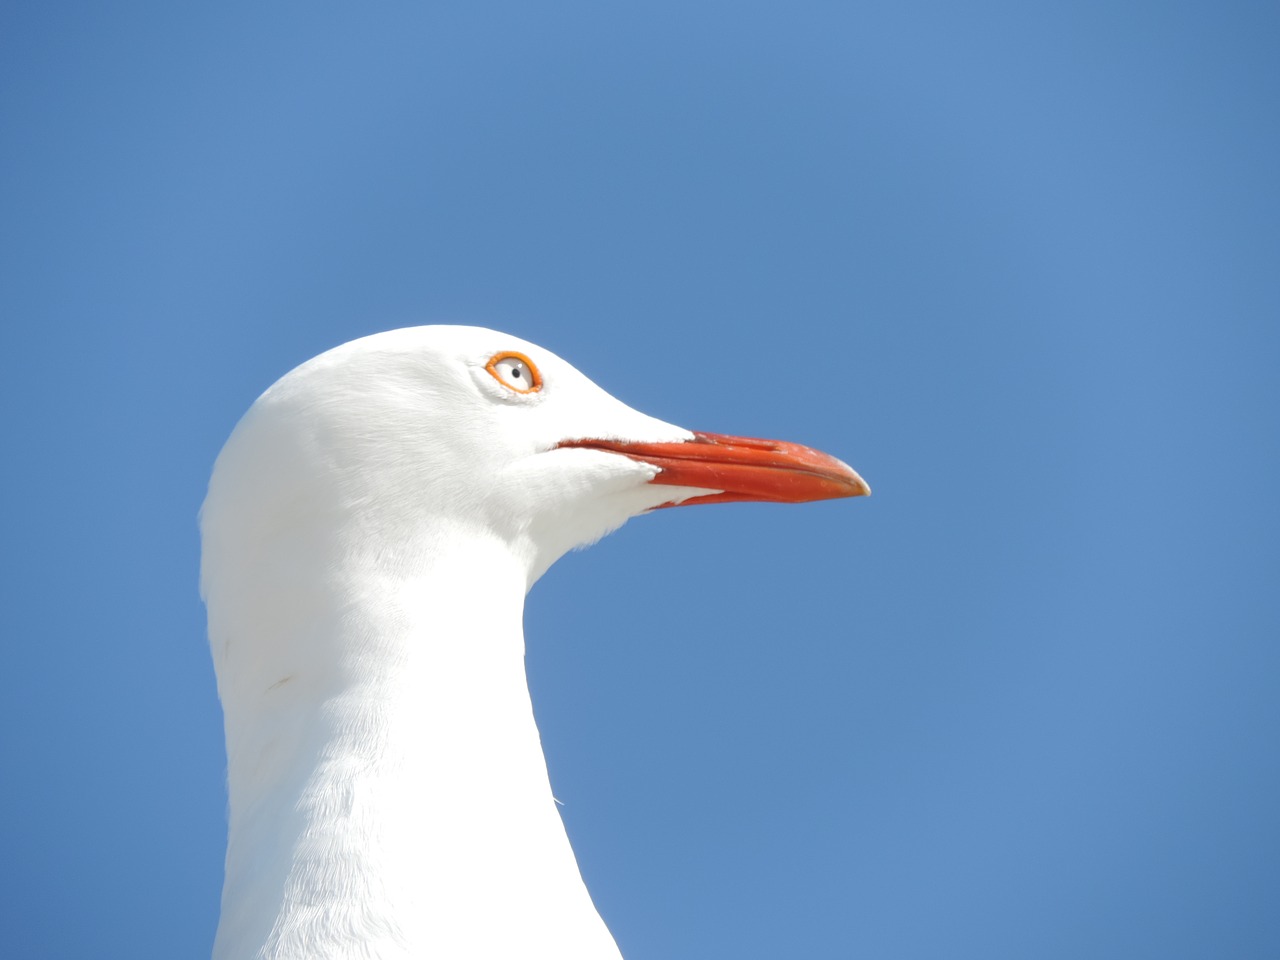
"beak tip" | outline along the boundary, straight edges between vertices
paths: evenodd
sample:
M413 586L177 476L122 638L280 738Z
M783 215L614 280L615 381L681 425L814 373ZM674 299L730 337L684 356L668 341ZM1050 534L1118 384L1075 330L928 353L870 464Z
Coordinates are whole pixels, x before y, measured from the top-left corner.
M871 487L852 467L837 458L830 457L845 475L844 479L848 486L849 490L845 497L870 496L871 492Z

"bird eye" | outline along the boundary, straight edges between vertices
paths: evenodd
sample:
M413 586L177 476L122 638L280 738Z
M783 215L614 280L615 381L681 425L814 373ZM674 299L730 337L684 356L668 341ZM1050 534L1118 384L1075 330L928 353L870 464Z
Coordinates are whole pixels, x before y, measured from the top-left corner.
M542 380L538 369L528 357L516 352L505 352L494 355L486 365L486 370L505 386L519 393L534 393L542 387Z

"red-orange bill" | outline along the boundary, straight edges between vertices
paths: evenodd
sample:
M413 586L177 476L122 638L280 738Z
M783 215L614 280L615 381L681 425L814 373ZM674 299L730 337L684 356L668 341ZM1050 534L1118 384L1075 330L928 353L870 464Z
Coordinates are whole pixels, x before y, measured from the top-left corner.
M761 501L795 503L870 494L870 488L854 470L834 457L802 445L780 441L696 432L692 440L668 443L645 443L590 439L563 441L559 447L596 449L620 454L658 467L660 471L651 483L723 491L687 499L678 505L739 501Z

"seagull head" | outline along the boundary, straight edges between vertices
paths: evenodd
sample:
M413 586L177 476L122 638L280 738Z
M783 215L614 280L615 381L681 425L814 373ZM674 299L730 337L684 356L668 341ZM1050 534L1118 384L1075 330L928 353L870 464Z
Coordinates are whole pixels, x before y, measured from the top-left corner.
M836 459L796 444L696 433L638 412L610 395L556 354L508 334L468 326L424 326L386 332L347 343L297 367L266 391L243 418L219 457L202 515L206 538L206 576L221 539L235 540L238 557L256 540L292 540L295 550L316 555L376 554L394 563L413 564L415 555L456 536L499 539L525 564L531 585L563 552L595 541L633 516L662 506L730 500L802 501L866 494L870 489L852 469ZM341 544L319 542L326 534L345 538Z
M589 901L553 803L523 674L523 593L565 551L591 542L637 514L661 507L728 500L800 501L865 494L867 485L840 461L798 445L693 432L631 410L551 352L508 335L471 327L429 326L388 332L345 344L299 366L267 390L242 418L218 457L202 513L202 585L226 731L230 816L224 907L215 953L217 957L349 955L354 941L396 944L396 956L507 955L554 942L557 957L618 956L612 939ZM494 903L503 924L487 924Z

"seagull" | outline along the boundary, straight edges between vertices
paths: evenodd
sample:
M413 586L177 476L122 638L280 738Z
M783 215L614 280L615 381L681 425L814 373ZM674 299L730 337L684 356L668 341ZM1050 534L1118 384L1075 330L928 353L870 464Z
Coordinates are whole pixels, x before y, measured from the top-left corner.
M201 589L225 722L229 818L222 910L213 952L215 960L620 959L620 954L582 879L552 792L525 676L522 619L524 595L556 559L654 508L731 501L798 502L869 494L865 481L840 460L796 444L689 431L630 409L550 351L506 334L467 326L421 326L381 333L347 343L302 364L270 387L243 416L217 458L201 513Z

